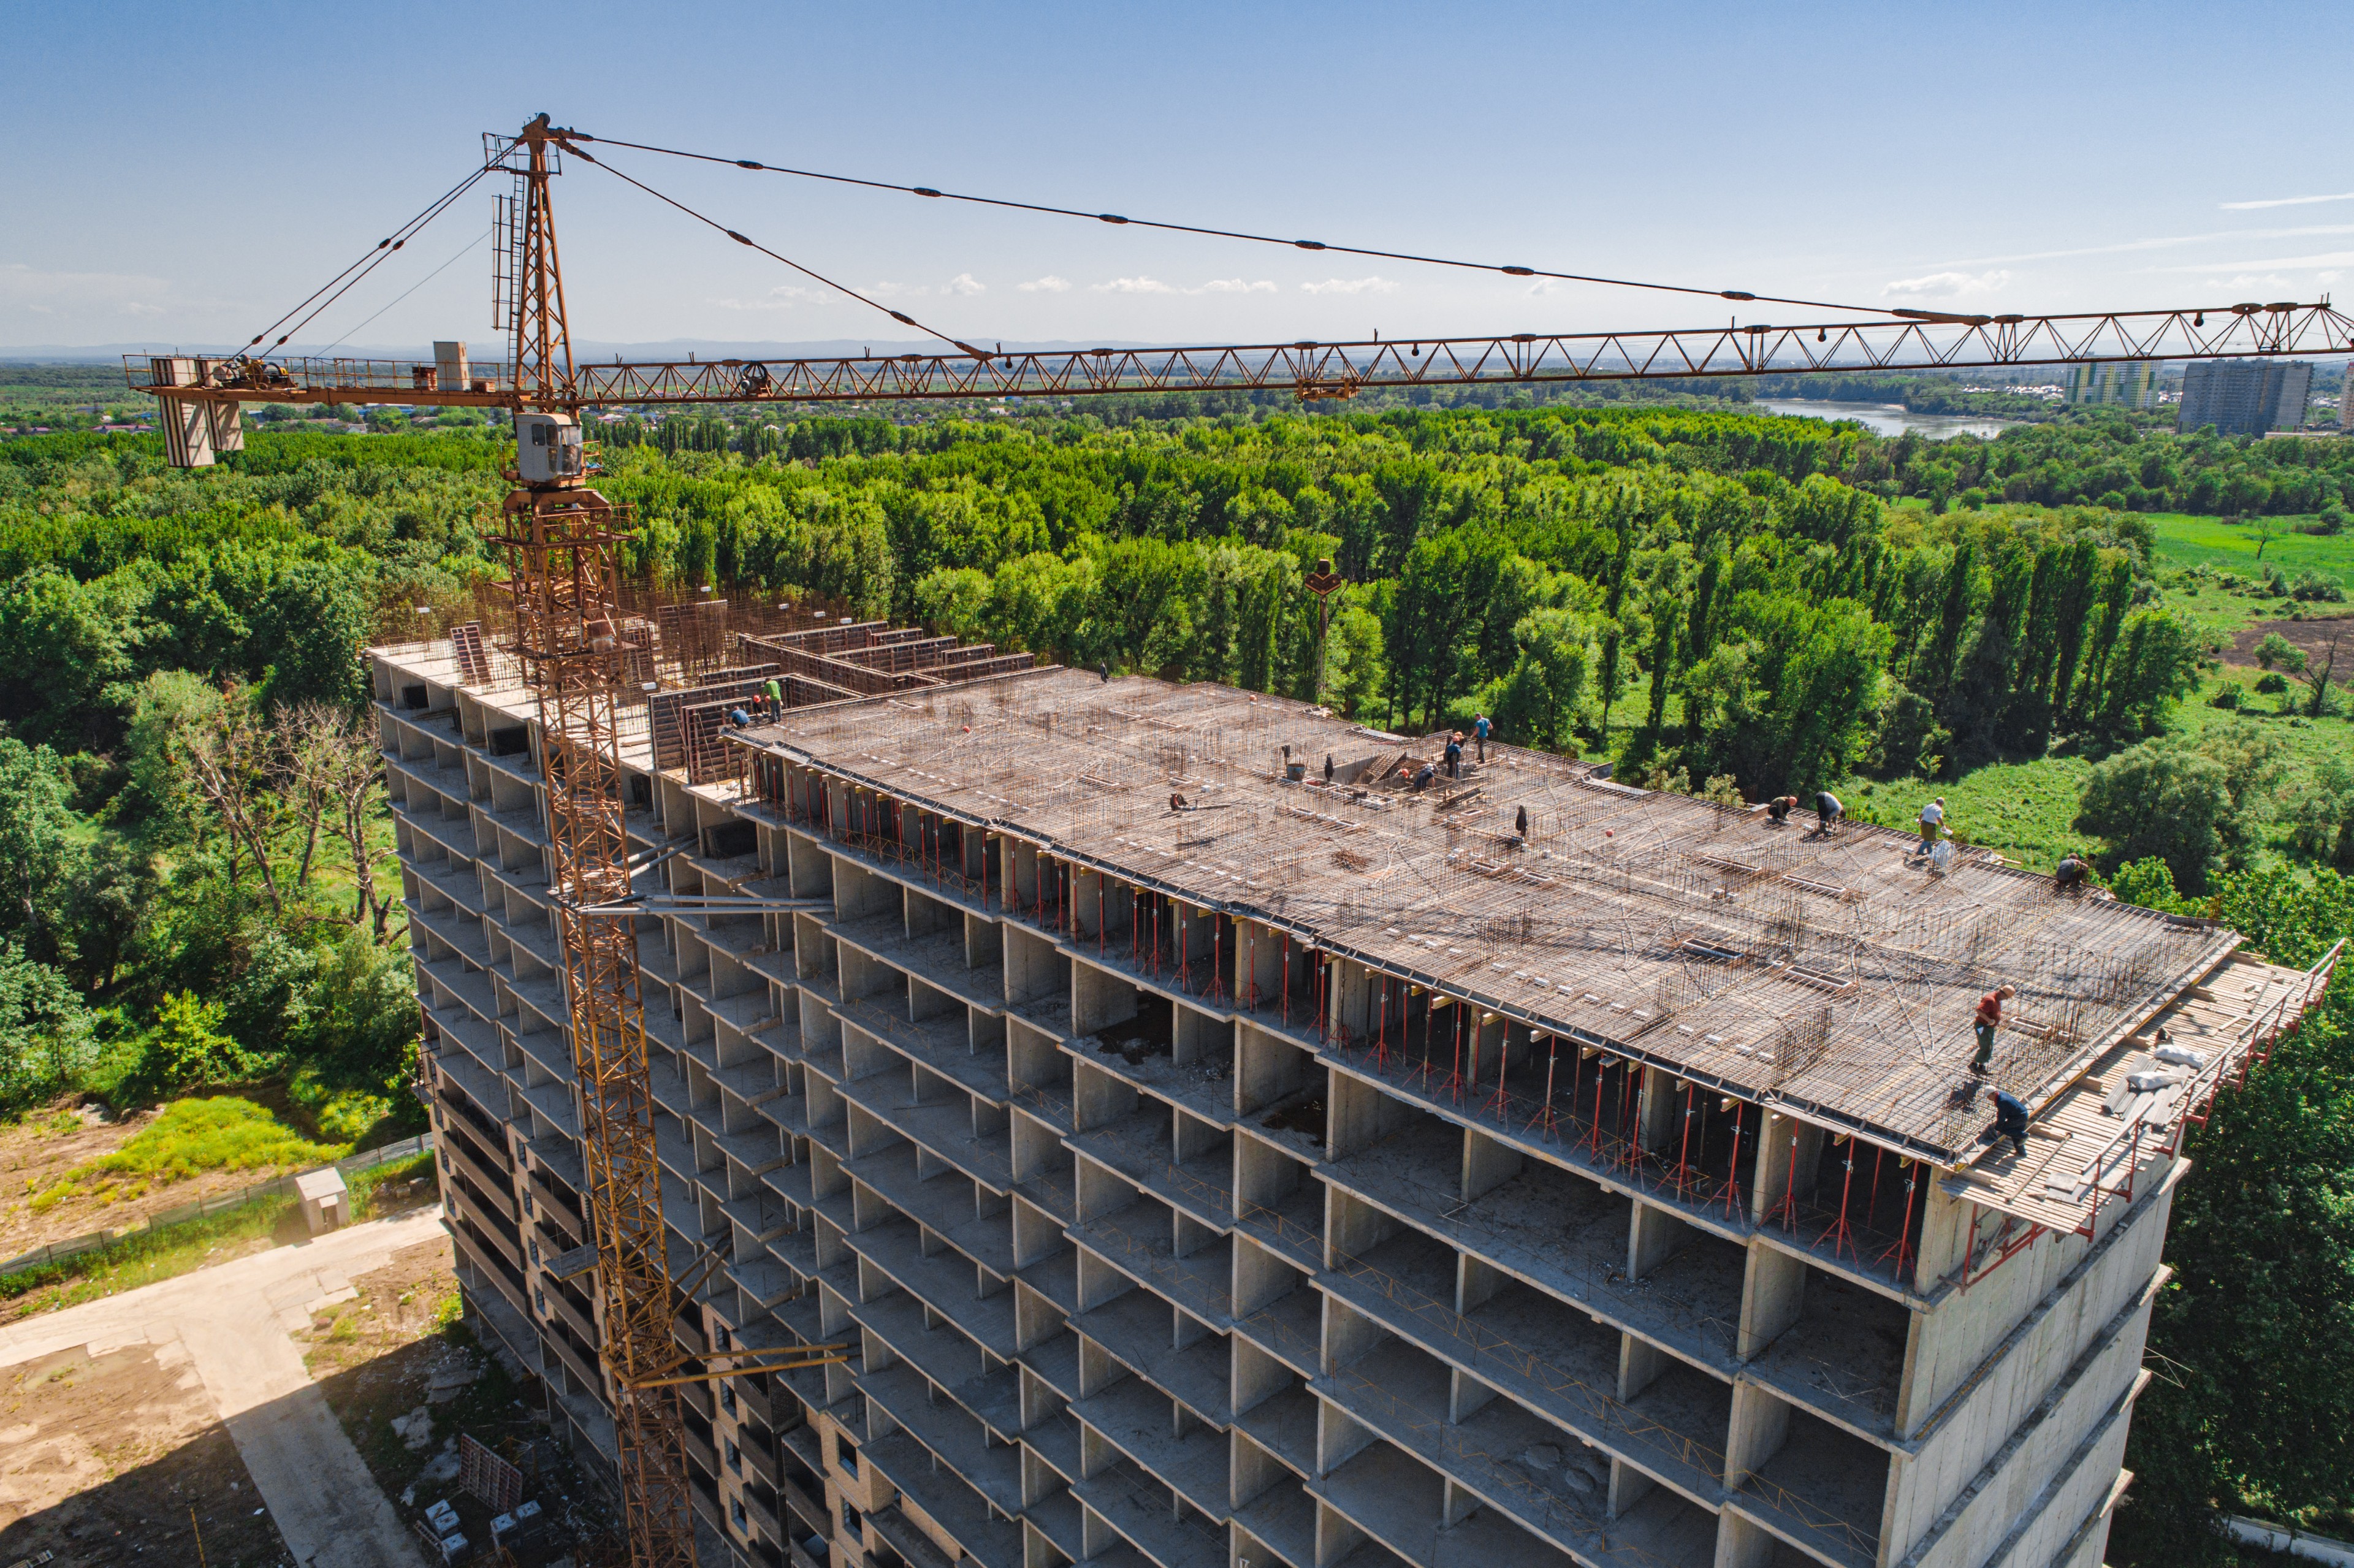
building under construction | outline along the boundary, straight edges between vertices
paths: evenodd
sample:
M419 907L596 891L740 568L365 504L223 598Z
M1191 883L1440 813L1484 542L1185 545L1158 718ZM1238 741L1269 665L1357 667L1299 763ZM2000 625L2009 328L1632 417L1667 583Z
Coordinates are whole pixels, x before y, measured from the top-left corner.
M2187 1124L2262 1062L2327 978L2242 955L2232 932L2056 888L2050 879L1874 827L1813 825L1614 782L1596 767L1492 745L1451 778L1431 741L1405 739L1264 694L1070 671L879 624L797 620L748 632L690 605L646 616L641 704L619 721L656 1129L683 1350L699 1357L838 1344L833 1364L680 1385L705 1560L813 1568L1527 1568L1799 1564L2094 1568L2104 1552ZM469 1312L535 1374L583 1450L615 1452L549 853L538 710L515 665L472 629L370 652L424 1018L424 1065ZM2025 1153L1988 1142L1989 1091L1967 1071L1978 998L2013 984L1989 1078L2031 1107ZM785 708L746 728L730 720L774 679Z

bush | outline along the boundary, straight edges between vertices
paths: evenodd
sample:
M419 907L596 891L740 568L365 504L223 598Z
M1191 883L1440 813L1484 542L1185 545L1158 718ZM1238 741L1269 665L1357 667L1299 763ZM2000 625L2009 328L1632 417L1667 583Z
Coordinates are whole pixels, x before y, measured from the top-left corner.
M2164 737L2121 752L2094 768L2085 782L2073 827L2108 841L2107 866L2155 857L2165 862L2177 886L2200 893L2224 858L2245 837L2245 821L2233 800L2226 766L2176 737Z
M2341 582L2313 571L2306 571L2297 577L2290 591L2295 599L2308 602L2344 602L2348 597Z
M2243 690L2237 684L2226 683L2210 700L2210 705L2221 709L2236 711L2241 707L2243 698Z
M2287 683L2285 677L2277 672L2272 672L2260 676L2253 688L2258 694L2274 694L2287 691Z
M14 940L0 942L0 1112L14 1112L73 1086L95 1058L90 1015L61 971L27 958Z

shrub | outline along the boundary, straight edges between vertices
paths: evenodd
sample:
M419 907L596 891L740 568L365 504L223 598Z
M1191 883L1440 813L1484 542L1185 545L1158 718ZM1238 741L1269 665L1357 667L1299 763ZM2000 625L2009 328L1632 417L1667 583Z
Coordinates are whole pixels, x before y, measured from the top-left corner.
M2345 588L2339 581L2313 571L2306 571L2297 577L2290 592L2296 599L2306 602L2343 602L2347 598Z
M2241 707L2243 696L2243 689L2236 684L2225 683L2210 700L2210 705L2221 709L2236 711Z
M0 942L0 1111L15 1111L75 1085L95 1057L90 1015L61 971L27 958L14 940Z
M2165 862L2177 886L2200 893L2226 854L2244 837L2245 824L2233 800L2226 766L2175 737L2165 737L2122 751L2095 767L2086 780L2073 826L2079 832L2096 835L2108 842L2108 865L2155 857Z
M2274 694L2285 692L2287 688L2287 682L2284 675L2275 671L2260 676L2253 688L2258 694Z

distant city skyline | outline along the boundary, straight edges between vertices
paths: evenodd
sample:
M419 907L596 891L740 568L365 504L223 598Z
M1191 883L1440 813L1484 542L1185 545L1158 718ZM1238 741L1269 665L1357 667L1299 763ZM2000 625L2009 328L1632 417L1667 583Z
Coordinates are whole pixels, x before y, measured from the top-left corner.
M1447 15L1394 5L1166 8L737 5L568 8L558 17L477 7L133 9L123 14L11 6L0 90L11 153L0 185L0 349L243 342L465 174L485 129L512 129L538 109L596 134L880 180L1327 242L1870 306L2038 313L2319 298L2354 269L2353 178L2280 161L2275 132L2225 119L2176 140L2146 105L2260 92L2268 102L2330 101L2354 15L2317 5L1981 6L1961 26L1951 13L1816 6L1795 17L1716 4L1680 11L1501 5ZM1323 339L1839 319L1804 308L1517 278L979 207L608 148L606 161L873 300L969 341L1150 343ZM921 340L906 327L577 163L557 195L575 333L601 344ZM490 341L487 181L298 337L301 347ZM2296 37L2294 51L2186 48L2227 22L2234 37Z

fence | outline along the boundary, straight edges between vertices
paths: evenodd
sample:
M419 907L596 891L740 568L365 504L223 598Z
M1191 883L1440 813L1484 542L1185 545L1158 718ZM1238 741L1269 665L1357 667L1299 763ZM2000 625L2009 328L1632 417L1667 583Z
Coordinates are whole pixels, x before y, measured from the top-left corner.
M107 1246L141 1234L216 1214L262 1198L295 1193L298 1176L331 1167L321 1166L212 1195L153 1214L140 1224L115 1230L101 1230L46 1245L0 1263L0 1277ZM332 1168L348 1174L414 1156L434 1147L434 1135L428 1131L334 1161Z

